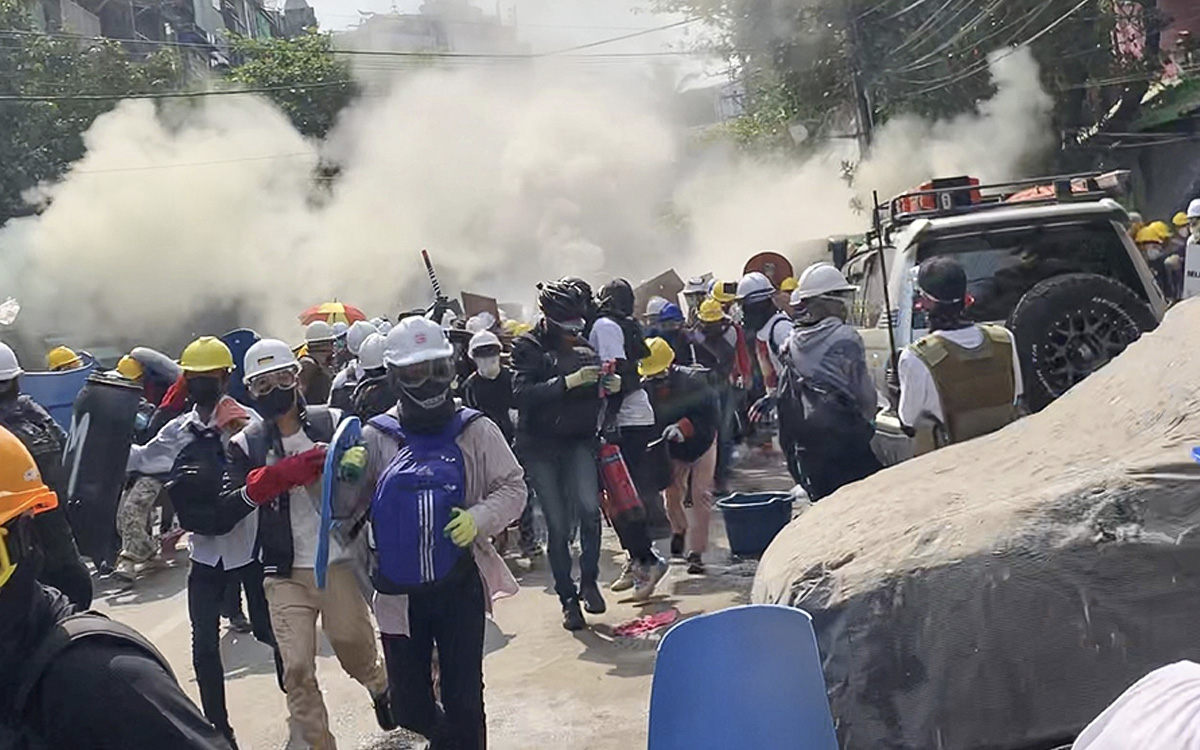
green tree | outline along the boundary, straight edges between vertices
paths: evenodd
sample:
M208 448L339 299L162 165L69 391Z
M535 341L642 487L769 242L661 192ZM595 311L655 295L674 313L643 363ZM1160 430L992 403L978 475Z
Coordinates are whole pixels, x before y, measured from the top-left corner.
M290 39L254 39L239 36L233 40L233 52L242 62L230 70L227 78L250 88L268 89L263 93L285 112L299 131L305 135L321 138L330 130L342 109L358 95L358 88L352 81L348 63L335 57L328 34L310 31L304 35Z
M0 0L0 98L0 143L0 222L29 210L21 195L41 182L59 177L84 151L82 136L97 116L111 109L122 94L164 91L177 87L182 68L175 53L166 50L143 60L133 60L118 43L86 41L64 35L40 34L34 29L25 6L18 0Z

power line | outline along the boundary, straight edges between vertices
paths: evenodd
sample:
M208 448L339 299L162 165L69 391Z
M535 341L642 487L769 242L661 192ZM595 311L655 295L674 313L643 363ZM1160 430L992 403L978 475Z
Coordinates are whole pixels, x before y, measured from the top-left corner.
M22 102L89 101L109 101L125 99L183 99L213 96L228 96L283 91L316 89L350 85L356 83L350 79L332 81L273 86L254 87L237 89L221 89L190 91L162 92L135 92L119 94L65 94L43 95L32 94L0 95L0 102Z
M287 158L310 157L315 154L299 152L295 153L266 155L197 162L184 162L168 164L151 165L93 170L73 170L71 174L99 174L142 171L183 167L192 167L218 165L255 161L261 161Z

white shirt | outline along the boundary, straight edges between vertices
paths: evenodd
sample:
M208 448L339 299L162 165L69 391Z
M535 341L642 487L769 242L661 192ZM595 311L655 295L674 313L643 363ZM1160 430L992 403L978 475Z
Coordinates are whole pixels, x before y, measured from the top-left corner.
M784 312L779 311L769 319L767 323L756 332L756 339L761 342L766 343L771 365L777 374L782 371L782 364L775 352L781 351L783 347L794 328L793 320Z
M1186 660L1156 669L1130 687L1084 729L1072 746L1073 750L1189 750L1200 747L1200 665Z
M294 487L288 491L290 520L293 542L293 568L315 568L320 527L321 497L321 480L306 487ZM290 436L284 436L281 441L284 452L287 456L297 455L316 446L302 429ZM331 563L338 561L344 556L344 552L335 540L331 538L329 559Z
M944 424L945 418L940 398L932 374L927 365L908 346L899 354L898 371L901 392L898 411L901 422L911 427L916 425L922 414L928 414ZM931 334L968 349L974 349L984 344L984 333L978 325L950 331L939 331ZM1009 332L1013 347L1012 356L1015 389L1014 402L1023 394L1023 383L1019 358L1016 348L1015 337Z
M589 343L596 351L601 361L606 364L626 359L624 331L618 323L609 318L601 318L595 321L589 337ZM646 426L653 426L655 422L654 414L647 391L643 388L626 395L617 416L617 426L623 427Z

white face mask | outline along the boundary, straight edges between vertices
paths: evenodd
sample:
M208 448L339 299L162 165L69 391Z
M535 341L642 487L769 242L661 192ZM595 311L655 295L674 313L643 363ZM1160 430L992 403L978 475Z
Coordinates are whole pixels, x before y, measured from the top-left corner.
M490 357L480 357L475 360L476 367L481 376L489 380L495 379L500 373L501 369L500 356L492 356Z

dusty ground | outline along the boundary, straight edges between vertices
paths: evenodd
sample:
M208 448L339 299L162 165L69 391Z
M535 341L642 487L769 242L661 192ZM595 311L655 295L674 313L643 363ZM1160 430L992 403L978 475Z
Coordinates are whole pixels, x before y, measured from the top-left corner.
M522 561L512 561L522 587L519 595L499 603L487 633L485 675L490 747L494 750L525 750L542 746L575 750L626 750L645 746L646 722L655 651L661 632L644 638L614 637L613 627L642 616L674 608L682 618L747 602L756 563L731 561L719 512L714 516L713 547L707 556L710 570L706 577L688 576L682 566L673 566L659 596L639 607L608 594L609 612L589 619L592 628L576 635L563 630L545 557L530 568ZM141 581L134 592L116 592L105 582L98 582L98 608L146 633L164 651L190 695L198 699L190 657L190 632L186 602L186 551L179 551L169 568ZM269 650L248 636L226 633L223 642L231 720L243 750L276 750L285 746L288 737L284 699L276 686ZM365 691L343 674L326 644L319 658L319 673L334 730L343 748L423 748L399 734L385 738L376 728ZM757 453L746 458L734 483L737 489L786 489L791 483L782 476L780 458ZM612 581L620 571L616 538L606 527L602 557L602 581Z

